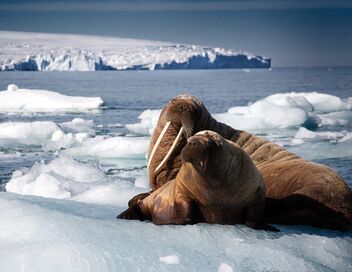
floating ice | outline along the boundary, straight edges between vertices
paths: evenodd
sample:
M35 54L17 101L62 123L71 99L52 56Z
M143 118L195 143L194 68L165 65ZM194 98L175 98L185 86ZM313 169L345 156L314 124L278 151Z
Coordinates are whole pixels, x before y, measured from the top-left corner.
M89 137L89 133L65 133L55 122L49 121L36 121L32 122L10 122L0 123L0 146L12 147L28 145L37 145L47 151L54 151L61 148L65 148L80 144ZM89 129L80 127L82 131Z
M219 267L218 272L233 272L233 270L231 266L225 263L222 263Z
M136 134L143 135L152 135L153 131L157 124L161 111L162 110L151 110L150 109L143 111L137 118L141 120L140 123L131 124L127 124L126 127L128 130Z
M180 262L178 256L174 255L170 255L170 256L159 257L159 261L167 264L179 264Z
M265 100L261 100L251 105L243 107L234 107L229 109L227 113L214 114L214 117L219 121L238 129L249 130L258 130L278 128L293 127L301 125L307 121L309 117L308 113L304 109L296 107L280 106L271 103Z
M62 123L59 126L67 132L75 132L73 133L81 132L85 132L90 133L94 132L94 124L93 120L86 120L79 118L75 118L71 121Z
M295 271L350 271L352 266L351 254L352 240L350 232L343 235L341 233L302 227L280 227L281 233L271 233L253 230L241 225L233 226L202 224L179 226L157 226L148 222L118 220L114 218L126 207L90 204L64 200L58 200L29 196L24 196L8 193L0 193L0 223L1 227L0 238L0 250L2 258L0 270L5 271L55 271L59 270L66 271L168 271L175 268L179 271L218 271L219 267L224 261L231 265L234 271L286 271L291 268ZM177 255L181 263L173 267L159 261L159 256Z
M67 157L60 157L47 164L43 162L37 163L30 169L18 170L14 172L10 181L6 185L6 191L13 192L25 195L34 195L55 198L68 198L82 193L88 190L91 186L103 183L105 179L101 171L91 165L81 163Z
M297 139L302 139L321 140L332 140L337 141L342 138L346 136L348 132L346 131L329 131L315 132L307 129L303 127L300 127L296 134L294 138Z
M72 156L79 157L111 158L116 158L129 159L134 158L141 159L145 160L145 158L150 139L146 137L124 137L120 136L108 138L104 138L103 136L97 136L97 137L89 139L83 142L81 146L68 149L63 152Z
M1 146L31 145L41 145L46 142L50 140L55 133L62 132L60 128L54 122L48 121L37 121L33 122L10 122L0 123L0 142Z
M141 176L137 177L134 183L135 187L147 189L149 189L149 180L147 175L143 176Z
M9 85L8 89L0 92L0 112L78 112L97 109L103 105L103 100L99 97L83 97L67 96L53 91L29 89L18 89L18 87L12 84L13 85Z

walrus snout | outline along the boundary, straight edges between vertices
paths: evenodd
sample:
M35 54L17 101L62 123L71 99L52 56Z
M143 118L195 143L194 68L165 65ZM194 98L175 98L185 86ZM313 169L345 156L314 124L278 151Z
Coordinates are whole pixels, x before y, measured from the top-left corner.
M156 168L153 172L158 172L168 160L183 136L187 139L191 137L194 133L194 124L196 124L200 117L202 108L202 104L196 97L189 95L181 95L175 97L169 102L167 106L164 110L165 119L165 125L154 146L150 156L148 159L148 170L151 163L154 155L159 145L170 126L172 126L178 133L172 145L163 159Z
M178 131L183 127L187 138L191 137L194 133L194 125L196 124L200 117L202 109L202 103L195 97L191 95L181 95L175 97L170 101L165 109L165 119L167 122L171 122L173 127Z
M212 148L213 143L212 141L201 136L193 136L187 140L187 142L186 146L182 149L181 154L181 159L182 163L190 162L198 171L202 173L206 170L208 163L210 151Z

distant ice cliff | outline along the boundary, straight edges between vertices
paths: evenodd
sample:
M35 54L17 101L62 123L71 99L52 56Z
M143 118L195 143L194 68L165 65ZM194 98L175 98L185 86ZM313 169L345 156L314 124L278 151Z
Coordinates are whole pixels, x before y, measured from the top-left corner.
M272 60L240 51L220 48L213 48L182 44L175 44L164 42L117 38L107 37L61 34L53 34L33 33L0 31L0 71L90 71L113 70L146 70L177 69L204 69L237 68L245 69L250 68L270 68Z

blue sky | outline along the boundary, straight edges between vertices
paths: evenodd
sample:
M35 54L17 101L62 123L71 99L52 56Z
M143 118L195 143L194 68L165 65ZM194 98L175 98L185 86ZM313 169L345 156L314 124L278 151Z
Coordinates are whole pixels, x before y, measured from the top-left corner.
M352 1L271 0L267 1L256 0L198 1L194 0L188 1L184 0L172 1L163 0L97 1L90 0L85 1L13 0L1 0L0 5L0 30L73 33L116 36L134 38L139 38L233 48L271 57L273 66L341 66L352 65Z

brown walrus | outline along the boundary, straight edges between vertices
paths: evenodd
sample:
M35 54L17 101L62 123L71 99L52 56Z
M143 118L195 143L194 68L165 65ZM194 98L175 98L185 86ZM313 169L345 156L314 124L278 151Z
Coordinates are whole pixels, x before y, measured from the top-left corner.
M181 150L186 144L187 139L199 131L206 130L215 131L225 138L232 141L242 147L251 158L263 176L266 187L267 207L265 211L265 220L270 223L291 224L302 224L344 231L351 228L352 216L352 192L344 180L330 168L323 165L307 161L295 154L288 151L284 148L267 140L244 131L238 130L217 121L212 117L201 101L190 95L181 95L172 99L162 111L156 128L152 136L148 154L148 170L151 188L154 190L171 180L175 178L181 167ZM138 195L129 202L130 206L150 193Z
M189 138L186 145L181 152L182 166L175 179L170 181L159 188L147 197L131 206L116 218L123 219L151 220L156 224L186 224L202 222L222 224L245 224L253 229L278 230L261 222L265 203L265 186L262 176L248 155L236 144L225 139L215 132L209 131L203 131Z

